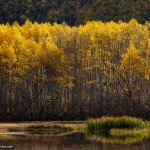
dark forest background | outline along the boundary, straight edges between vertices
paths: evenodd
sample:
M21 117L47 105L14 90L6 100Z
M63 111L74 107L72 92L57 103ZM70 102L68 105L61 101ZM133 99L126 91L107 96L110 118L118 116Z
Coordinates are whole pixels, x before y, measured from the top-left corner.
M150 21L150 0L0 0L0 23L11 23L11 24L15 21L16 21L21 24L23 24L28 18L30 21L43 22L48 22L53 23L55 22L60 23L65 22L70 25L77 25L86 23L87 21L100 20L105 21L105 22L113 20L113 21L117 21L121 20L124 21L128 21L133 18L135 18L138 22L143 23L146 21Z

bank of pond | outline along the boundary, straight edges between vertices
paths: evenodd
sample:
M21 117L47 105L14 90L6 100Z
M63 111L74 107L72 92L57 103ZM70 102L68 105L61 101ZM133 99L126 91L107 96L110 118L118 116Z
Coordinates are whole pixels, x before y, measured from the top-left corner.
M129 117L123 116L125 117L105 117L94 119L89 119L86 121L62 121L40 122L36 122L14 123L0 123L0 141L2 145L10 145L14 146L15 150L20 150L33 149L42 150L40 149L46 150L50 149L54 150L58 149L65 150L73 149L72 150L82 149L87 150L93 150L104 149L111 150L113 149L118 150L122 150L123 148L136 150L137 149L147 150L150 146L150 127L148 121L144 121L140 119Z
M74 131L78 131L97 132L109 132L113 130L117 131L117 133L121 133L125 131L129 133L133 132L137 130L139 131L148 130L150 129L150 121L145 121L141 119L133 117L123 116L121 117L102 117L94 119L94 118L87 119L87 121L54 121L30 122L11 123L0 123L0 132L3 130L7 129L10 131L21 131L40 130L54 130L66 132Z
M32 131L37 132L44 132L45 134L45 131L52 133L56 133L60 132L62 133L75 132L84 132L95 135L99 135L103 133L111 135L134 135L138 133L149 133L150 129L150 122L148 121L144 121L141 119L133 117L121 116L123 117L103 117L95 119L91 118L86 121L64 121L40 122L12 123L1 123L0 126L0 133L2 133L7 131L12 132L24 131L28 132Z

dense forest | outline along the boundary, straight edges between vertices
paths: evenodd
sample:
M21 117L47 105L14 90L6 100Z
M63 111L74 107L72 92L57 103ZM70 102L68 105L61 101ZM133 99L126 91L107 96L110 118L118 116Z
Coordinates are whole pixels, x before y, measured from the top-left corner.
M0 107L0 120L50 120L85 119L91 117L99 117L105 115L112 116L117 116L126 115L140 117L150 120L150 33L150 23L140 24L133 19L127 23L119 21L118 23L112 22L104 23L100 21L87 22L86 24L78 27L71 27L63 23L64 24L34 23L27 21L21 27L17 22L12 25L6 24L0 25Z
M40 23L43 22L48 22L53 23L55 22L60 23L65 22L69 25L78 25L86 23L87 21L91 21L100 20L105 22L113 20L114 21L118 21L120 20L128 22L130 19L134 18L140 23L145 23L145 21L150 21L150 0L0 0L0 23L9 23L11 24L16 21L20 24L22 24L28 19L33 22L35 21Z

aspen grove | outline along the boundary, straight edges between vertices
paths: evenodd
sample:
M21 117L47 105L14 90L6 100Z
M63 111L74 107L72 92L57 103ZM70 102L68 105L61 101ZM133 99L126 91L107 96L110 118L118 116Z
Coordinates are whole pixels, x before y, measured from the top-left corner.
M17 120L76 120L85 119L90 117L111 116L120 116L125 115L145 118L150 120L150 23L140 24L133 19L126 23L121 21L117 22L110 22L104 23L100 21L87 22L85 25L81 25L77 27L70 27L64 23L60 24L55 23L52 25L48 23L40 23L27 21L21 27L17 22L12 25L6 24L0 24L0 112L0 120L4 121Z

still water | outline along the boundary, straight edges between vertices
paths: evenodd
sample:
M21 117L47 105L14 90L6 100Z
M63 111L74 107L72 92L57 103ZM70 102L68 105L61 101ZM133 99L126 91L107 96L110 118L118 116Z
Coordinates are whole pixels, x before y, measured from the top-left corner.
M15 147L12 149L17 150L150 150L150 141L149 134L143 135L139 134L131 135L112 135L105 133L93 133L73 132L66 132L66 133L55 130L34 130L29 132L25 131L13 132L0 133L0 146L11 146Z

